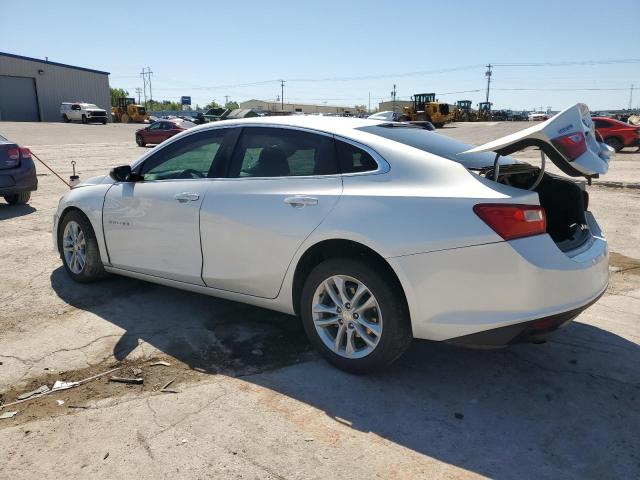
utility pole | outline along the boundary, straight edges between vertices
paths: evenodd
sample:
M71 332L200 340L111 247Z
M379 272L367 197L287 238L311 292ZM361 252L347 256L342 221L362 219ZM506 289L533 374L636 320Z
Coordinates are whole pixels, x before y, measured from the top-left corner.
M226 106L229 102L229 96L227 95L225 95L225 108Z
M391 94L393 102L393 112L397 111L396 110L396 100L397 88L395 83L393 86L393 89L391 93Z
M283 80L281 80L281 110L284 111L284 87L285 81Z
M630 88L629 106L629 110L632 110L632 106L633 96L634 85L632 84Z
M140 98L142 90L140 87L136 87L136 89L135 90L138 97L138 104L140 104Z
M488 63L487 67L487 71L484 73L487 78L486 101L488 104L489 100L490 87L492 72L492 65Z
M368 114L371 114L371 95L369 91L368 98Z
M149 89L149 95L150 101L153 101L152 92L151 80L151 76L153 73L150 68L151 67L146 67L146 71L144 67L141 73L140 74L143 80L144 97L145 101L145 107L147 103L146 89L147 85L148 83Z

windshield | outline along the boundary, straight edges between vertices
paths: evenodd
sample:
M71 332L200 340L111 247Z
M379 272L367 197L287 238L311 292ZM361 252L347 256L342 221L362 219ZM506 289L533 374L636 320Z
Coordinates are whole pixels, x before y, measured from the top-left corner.
M359 130L410 146L457 162L470 169L480 169L484 167L493 165L495 158L495 153L485 152L466 154L461 153L473 147L438 133L411 125L391 124L387 126L382 124L372 126L360 127ZM518 163L507 157L500 157L500 165Z

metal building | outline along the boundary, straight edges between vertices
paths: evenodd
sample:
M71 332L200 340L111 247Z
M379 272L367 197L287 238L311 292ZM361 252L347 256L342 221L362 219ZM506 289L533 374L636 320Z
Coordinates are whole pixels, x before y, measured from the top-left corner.
M61 102L83 102L92 103L106 110L110 115L110 98L108 72L101 71L0 52L0 120L9 121L61 121L60 106Z

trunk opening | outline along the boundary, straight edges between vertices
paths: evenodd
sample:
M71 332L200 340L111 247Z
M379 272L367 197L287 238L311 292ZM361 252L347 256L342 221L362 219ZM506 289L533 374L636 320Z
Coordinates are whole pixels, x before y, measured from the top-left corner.
M547 232L560 249L565 252L577 248L587 241L590 235L585 214L585 198L584 191L578 183L569 179L548 173L544 173L538 185L532 190L538 193L541 205L546 212L547 224ZM540 168L525 164L500 166L497 182L521 189L528 190L536 181L540 173ZM485 168L480 173L487 178L493 180L494 176L493 168Z

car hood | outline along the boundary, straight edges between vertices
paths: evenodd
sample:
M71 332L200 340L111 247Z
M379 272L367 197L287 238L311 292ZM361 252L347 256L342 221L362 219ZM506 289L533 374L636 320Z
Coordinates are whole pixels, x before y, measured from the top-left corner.
M96 176L82 181L77 185L74 188L84 187L102 184L113 184L114 180L108 175L102 175L100 176Z

